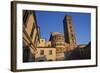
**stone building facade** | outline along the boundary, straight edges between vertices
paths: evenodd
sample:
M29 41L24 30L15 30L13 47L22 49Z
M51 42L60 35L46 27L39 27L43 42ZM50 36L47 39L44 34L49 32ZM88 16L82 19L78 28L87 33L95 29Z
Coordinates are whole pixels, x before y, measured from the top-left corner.
M37 52L36 46L37 48L37 44L39 41L39 30L36 22L35 13L34 11L27 10L23 10L23 62L29 62L34 61L35 57L35 53Z
M55 47L56 51L56 60L64 60L64 52L67 51L69 45L66 43L65 44L65 40L64 35L58 32L55 32L51 33L50 39L52 47Z
M56 49L54 48L49 48L45 47L43 48L42 46L41 48L37 48L37 52L38 51L35 56L35 60L36 62L45 61L56 61Z

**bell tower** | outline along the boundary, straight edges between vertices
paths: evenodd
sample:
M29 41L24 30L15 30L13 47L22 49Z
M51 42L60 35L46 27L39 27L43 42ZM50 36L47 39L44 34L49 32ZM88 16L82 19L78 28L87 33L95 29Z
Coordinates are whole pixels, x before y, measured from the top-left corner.
M71 51L72 50L76 48L77 46L76 42L76 38L74 30L74 27L72 21L72 17L70 16L65 16L63 23L64 28L64 32L65 42L69 44L70 46Z

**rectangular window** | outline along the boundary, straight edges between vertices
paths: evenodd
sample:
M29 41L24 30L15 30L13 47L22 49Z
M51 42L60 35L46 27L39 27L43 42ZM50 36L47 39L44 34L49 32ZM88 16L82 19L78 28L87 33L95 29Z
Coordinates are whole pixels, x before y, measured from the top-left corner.
M72 39L74 37L73 33L72 35L71 33Z
M44 40L41 40L41 42L44 42Z
M72 29L72 25L70 25L70 29Z
M41 50L40 53L40 55L44 55L44 50Z
M49 55L52 55L52 50L50 50L49 53Z

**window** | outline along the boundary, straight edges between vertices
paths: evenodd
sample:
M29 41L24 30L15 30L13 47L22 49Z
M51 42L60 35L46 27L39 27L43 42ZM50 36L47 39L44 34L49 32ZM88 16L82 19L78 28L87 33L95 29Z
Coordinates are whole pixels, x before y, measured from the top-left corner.
M71 28L72 28L71 24L70 27Z
M47 61L54 61L51 59L49 60Z
M69 24L71 24L71 21L68 21Z
M45 40L44 39L40 39L40 43L45 43Z
M42 40L41 38L41 42L44 42L43 38Z
M49 45L48 43L48 47L51 47L50 43Z
M45 60L39 60L39 62L43 62Z
M71 32L73 32L73 29L71 25L69 27Z
M74 38L74 36L75 35L71 34L72 38Z
M40 55L44 55L44 50L41 50L40 53Z
M49 55L52 55L52 50L50 50L49 53Z

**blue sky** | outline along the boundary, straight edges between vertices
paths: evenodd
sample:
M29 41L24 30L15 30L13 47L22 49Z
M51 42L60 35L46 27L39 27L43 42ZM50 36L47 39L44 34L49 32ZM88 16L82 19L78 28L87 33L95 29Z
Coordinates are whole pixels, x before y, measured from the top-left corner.
M82 13L68 12L60 12L46 11L36 11L36 15L37 23L40 28L41 37L47 39L45 40L49 40L50 36L50 33L53 32L59 32L63 34L64 33L63 28L63 20L66 15L72 16L72 21L74 28L74 32L75 30L76 36L77 44L88 44L91 38L90 39L91 29L91 14L89 13Z

